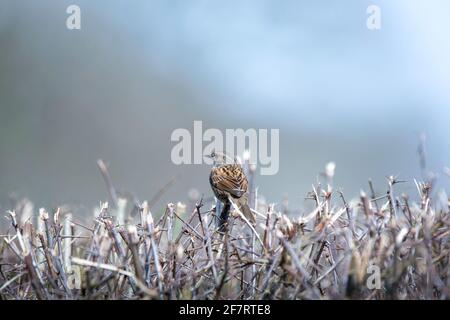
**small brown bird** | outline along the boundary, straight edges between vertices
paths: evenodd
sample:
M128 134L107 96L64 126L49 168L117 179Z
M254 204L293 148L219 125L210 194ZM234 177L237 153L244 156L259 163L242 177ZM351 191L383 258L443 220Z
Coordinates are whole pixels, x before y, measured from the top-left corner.
M255 222L255 218L248 205L248 192L247 194L248 182L246 176L241 165L223 153L213 151L209 157L213 159L214 163L210 175L210 184L215 196L225 205L221 213L219 225L219 230L224 231L228 217L229 212L232 201L247 219L254 224Z

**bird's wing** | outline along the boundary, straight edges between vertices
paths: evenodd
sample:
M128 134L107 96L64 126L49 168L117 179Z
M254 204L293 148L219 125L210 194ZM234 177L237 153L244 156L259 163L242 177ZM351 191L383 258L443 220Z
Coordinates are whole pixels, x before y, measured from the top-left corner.
M232 197L239 198L246 193L248 184L244 173L239 165L229 165L231 166L226 166L215 168L211 175L211 181L214 187L222 191L229 193Z

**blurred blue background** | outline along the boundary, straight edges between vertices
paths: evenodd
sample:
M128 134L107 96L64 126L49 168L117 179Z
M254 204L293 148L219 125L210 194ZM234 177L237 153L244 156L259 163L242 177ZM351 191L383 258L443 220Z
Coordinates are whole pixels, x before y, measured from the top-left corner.
M404 190L414 192L412 177L421 177L417 148L420 133L426 133L428 166L437 172L442 186L449 186L449 180L442 172L443 166L450 166L450 37L450 3L444 0L334 1L161 1L50 1L0 0L0 205L7 209L10 193L28 197L39 206L55 206L65 203L82 204L89 207L108 197L95 161L100 157L107 162L114 182L118 188L135 193L141 200L151 198L172 176L181 175L158 203L184 201L190 189L195 188L206 196L212 195L208 182L209 169L206 165L176 166L170 162L170 133L177 128L192 129L193 120L203 120L205 128L280 128L280 170L278 175L257 177L258 191L271 201L278 202L287 194L294 206L299 205L328 161L336 161L337 167L335 183L350 197L357 196L360 189L367 189L367 179L372 178L378 191L385 192L385 175L396 174L409 181ZM373 3L381 7L382 30L372 31L366 28L366 8ZM81 9L81 30L69 30L65 27L67 6L77 4Z

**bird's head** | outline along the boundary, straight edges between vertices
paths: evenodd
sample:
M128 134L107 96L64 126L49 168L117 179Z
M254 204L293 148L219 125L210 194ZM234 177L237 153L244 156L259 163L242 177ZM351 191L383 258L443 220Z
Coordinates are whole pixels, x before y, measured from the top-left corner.
M212 150L211 154L206 156L213 160L213 165L215 166L219 166L227 164L234 164L236 160L230 157L226 154L225 153L213 150Z

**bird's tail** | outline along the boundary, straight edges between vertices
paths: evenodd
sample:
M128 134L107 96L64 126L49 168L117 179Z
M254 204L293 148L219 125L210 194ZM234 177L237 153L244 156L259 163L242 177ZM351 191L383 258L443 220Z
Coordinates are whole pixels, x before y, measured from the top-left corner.
M255 225L256 221L255 216L251 211L249 205L248 207L247 195L245 195L240 198L236 200L229 199L231 200L229 201L234 201L238 209L239 209L246 219L254 225Z
M225 232L228 224L228 218L232 203L233 203L249 222L255 225L256 223L255 215L252 213L250 208L247 203L247 198L248 197L244 196L238 199L233 199L229 198L229 199L224 205L220 214L219 222L218 226L220 232Z
M239 208L245 217L254 225L255 225L256 221L255 216L251 211L249 206L247 205L249 204L242 204Z

